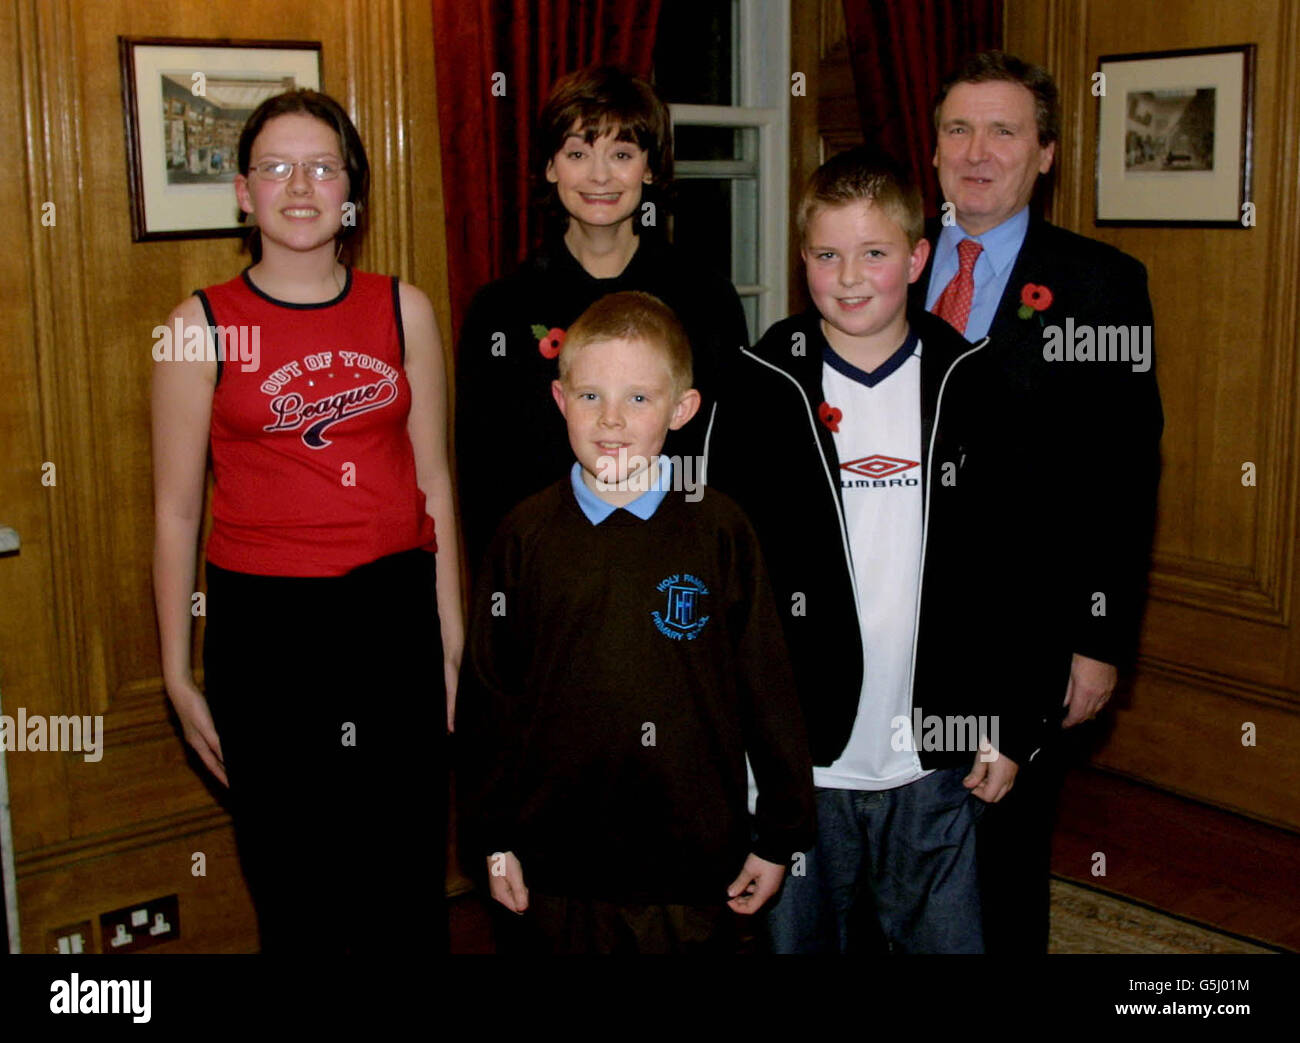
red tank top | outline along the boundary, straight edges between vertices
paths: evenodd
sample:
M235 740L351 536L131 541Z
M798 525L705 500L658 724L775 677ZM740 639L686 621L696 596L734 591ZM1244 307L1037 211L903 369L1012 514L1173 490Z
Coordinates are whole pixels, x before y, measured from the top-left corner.
M384 556L414 548L436 549L434 524L417 483L413 451L406 426L412 397L404 369L404 347L397 279L349 270L347 284L336 299L318 304L293 304L272 299L253 286L246 274L199 292L210 324L221 328L217 343L226 347L211 407L211 451L214 476L213 523L206 556L219 567L247 573L282 576L336 576Z

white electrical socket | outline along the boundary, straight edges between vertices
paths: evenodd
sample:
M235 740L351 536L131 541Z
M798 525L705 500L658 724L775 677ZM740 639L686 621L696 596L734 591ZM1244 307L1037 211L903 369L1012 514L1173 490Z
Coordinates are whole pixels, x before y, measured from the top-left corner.
M99 915L99 934L104 952L127 952L167 942L179 936L180 919L178 897L172 893L127 905ZM72 924L50 935L52 949L59 935L68 935L81 928L81 924ZM91 936L88 930L83 934L88 944Z

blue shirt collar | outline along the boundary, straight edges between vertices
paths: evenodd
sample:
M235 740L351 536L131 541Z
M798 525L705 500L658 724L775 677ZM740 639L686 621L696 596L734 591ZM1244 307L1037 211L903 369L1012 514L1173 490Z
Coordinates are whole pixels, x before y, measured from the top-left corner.
M997 276L1001 278L1014 262L1023 243L1029 224L1029 207L1025 206L1010 218L979 236L968 235L959 224L946 225L941 230L936 247L936 254L956 254L958 244L965 238L970 238L980 243L983 248L980 260L987 259Z
M571 484L579 507L593 525L599 525L617 510L624 509L644 521L652 517L672 487L672 462L670 457L662 455L658 458L658 476L655 485L621 508L616 507L606 502L589 489L583 479L581 463L575 461L570 474Z

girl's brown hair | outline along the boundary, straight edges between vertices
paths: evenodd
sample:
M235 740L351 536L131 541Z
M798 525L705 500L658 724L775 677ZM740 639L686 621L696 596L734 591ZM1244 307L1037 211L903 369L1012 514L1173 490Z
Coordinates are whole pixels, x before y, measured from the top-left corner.
M246 177L249 173L252 147L258 135L269 121L281 115L303 114L315 117L331 127L339 138L341 154L349 181L348 201L354 204L355 222L342 225L337 238L341 241L361 235L370 179L368 159L361 138L349 116L339 103L326 94L308 89L297 89L268 98L257 107L247 120L240 135L237 152L239 172ZM261 257L260 231L255 227L250 230L246 243L255 264ZM246 216L241 210L239 218L242 223Z

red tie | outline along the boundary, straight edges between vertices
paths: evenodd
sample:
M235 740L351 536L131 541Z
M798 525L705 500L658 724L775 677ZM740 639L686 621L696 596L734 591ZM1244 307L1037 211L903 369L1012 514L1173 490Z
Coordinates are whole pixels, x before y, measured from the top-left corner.
M974 287L973 270L982 248L981 244L970 238L965 238L958 244L959 270L942 292L932 309L933 313L946 321L960 333L964 334L972 304Z

